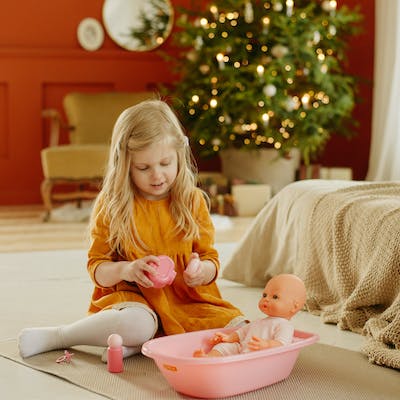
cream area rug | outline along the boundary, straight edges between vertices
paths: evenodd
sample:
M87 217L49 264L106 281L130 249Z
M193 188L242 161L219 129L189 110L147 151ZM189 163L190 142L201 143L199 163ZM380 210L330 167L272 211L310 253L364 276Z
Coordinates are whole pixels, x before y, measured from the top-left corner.
M288 378L275 384L250 392L227 398L241 400L322 400L392 400L399 399L400 389L400 376L398 371L381 367L368 363L362 355L356 352L317 343L302 349L294 368ZM63 355L63 351L54 351L38 355L24 360L19 357L15 340L0 342L0 354L4 357L40 371L57 376L87 390L115 400L134 400L151 399L155 400L184 399L190 398L174 391L160 373L153 360L141 355L137 355L124 360L124 372L116 374L109 373L105 364L101 362L99 349L92 347L78 347L70 350L74 353L71 363L56 363L56 359Z

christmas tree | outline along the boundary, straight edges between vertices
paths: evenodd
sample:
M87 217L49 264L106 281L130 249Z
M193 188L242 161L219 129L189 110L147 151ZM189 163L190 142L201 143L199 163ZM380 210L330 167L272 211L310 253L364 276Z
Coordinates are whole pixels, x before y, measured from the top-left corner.
M233 147L244 149L267 147L276 148L283 156L292 148L299 148L306 164L322 149L332 134L351 136L352 121L351 114L355 104L356 79L344 72L346 44L349 36L357 33L361 14L344 6L337 7L337 1L287 0L216 0L204 10L192 10L181 8L177 24L181 28L175 35L175 43L181 50L174 66L178 77L171 93L182 121L189 133L192 145L201 156L213 155L225 148Z

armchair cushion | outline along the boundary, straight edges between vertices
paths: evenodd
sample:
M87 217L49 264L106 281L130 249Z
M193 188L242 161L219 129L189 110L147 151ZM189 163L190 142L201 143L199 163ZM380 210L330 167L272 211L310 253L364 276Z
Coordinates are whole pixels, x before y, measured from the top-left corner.
M150 92L114 92L92 93L80 93L74 92L66 95L63 102L65 111L69 124L72 129L70 135L70 144L109 143L114 124L117 118L122 111L127 108L151 97Z
M50 179L69 179L73 180L82 179L100 178L104 176L105 168L108 158L109 148L108 144L88 144L84 145L62 145L46 148L41 151L41 159L44 177Z

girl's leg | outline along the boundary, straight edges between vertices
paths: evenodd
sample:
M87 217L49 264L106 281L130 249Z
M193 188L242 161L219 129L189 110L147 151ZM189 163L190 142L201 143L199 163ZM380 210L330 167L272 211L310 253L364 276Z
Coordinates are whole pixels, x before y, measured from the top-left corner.
M18 343L21 356L25 358L40 353L57 349L65 349L75 345L107 346L107 339L110 334L115 333L119 334L122 338L125 347L134 347L136 351L125 349L125 356L131 355L140 350L140 345L155 336L158 326L156 314L149 308L139 303L127 303L122 306L118 305L113 309L102 311L67 325L56 327L28 328L21 331L18 339Z

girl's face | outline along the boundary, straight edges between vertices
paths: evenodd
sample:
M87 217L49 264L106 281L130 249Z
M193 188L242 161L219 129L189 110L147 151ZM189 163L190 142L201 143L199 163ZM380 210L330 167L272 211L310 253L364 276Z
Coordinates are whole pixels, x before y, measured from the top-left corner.
M177 175L178 167L177 153L175 149L168 140L163 140L149 146L143 150L133 153L130 169L130 176L139 193L145 198L149 200L159 200L167 197Z

